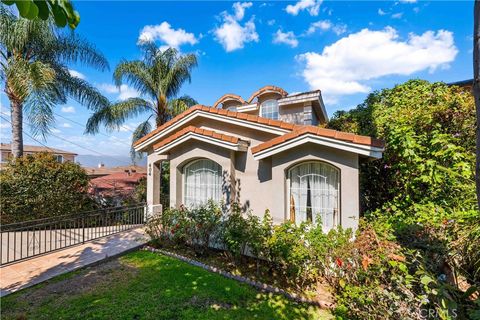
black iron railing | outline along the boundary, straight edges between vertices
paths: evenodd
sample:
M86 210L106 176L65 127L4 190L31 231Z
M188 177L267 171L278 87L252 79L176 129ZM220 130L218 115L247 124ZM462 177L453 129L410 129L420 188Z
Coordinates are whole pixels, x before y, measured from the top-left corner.
M1 245L0 249L1 265L7 264L67 247L79 244L123 231L139 227L145 223L146 215L144 204L135 206L111 208L74 214L34 220L3 225L0 228L0 239Z

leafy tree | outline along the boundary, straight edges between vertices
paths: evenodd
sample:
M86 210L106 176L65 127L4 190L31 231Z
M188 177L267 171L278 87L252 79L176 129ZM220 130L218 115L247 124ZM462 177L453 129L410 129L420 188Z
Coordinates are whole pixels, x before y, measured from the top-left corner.
M94 201L87 195L89 179L84 169L72 162L59 163L51 154L44 153L22 157L8 163L5 168L0 171L0 192L1 224L76 213L93 209L95 205Z
M87 122L86 132L93 134L97 133L102 123L110 130L118 129L128 119L143 113L150 114L147 119L136 128L133 134L132 143L151 131L151 125L149 120L153 117L157 126L162 125L174 116L182 112L197 102L187 95L177 97L183 84L191 79L191 71L197 64L197 60L194 54L181 55L176 49L170 48L162 51L153 43L143 43L141 47L144 59L131 61L122 61L116 68L113 75L116 85L120 87L125 81L138 90L143 97L149 97L145 99L140 97L131 98L109 105L95 112Z
M392 88L372 93L364 102L351 111L345 112L337 112L329 123L330 128L378 137L386 141L386 150L382 159L371 162L366 162L361 165L361 181L363 210L374 210L381 207L393 213L407 212L411 208L415 213L427 208L426 212L457 209L464 210L472 209L476 206L475 197L474 171L475 161L475 112L474 103L471 93L458 87L418 80L412 80Z
M68 0L2 0L1 2L7 5L11 5L15 4L21 17L32 20L36 18L39 18L45 21L52 16L57 26L61 27L65 27L68 22L70 28L75 29L78 25L80 21L80 17L77 11L74 10L72 3Z
M26 111L34 134L47 135L54 122L53 110L55 105L66 103L68 98L72 98L91 109L98 109L109 102L99 91L84 80L74 76L70 73L67 64L72 63L79 63L90 66L103 71L108 68L108 63L104 56L92 45L85 40L72 33L60 33L50 21L30 20L17 17L5 8L0 6L0 78L4 84L4 90L10 102L12 126L12 153L15 158L23 155L23 112Z
M477 204L480 209L480 0L475 0L474 9L474 13L473 52L473 61L474 73L473 90L475 99L476 111L477 128L476 135L476 182Z

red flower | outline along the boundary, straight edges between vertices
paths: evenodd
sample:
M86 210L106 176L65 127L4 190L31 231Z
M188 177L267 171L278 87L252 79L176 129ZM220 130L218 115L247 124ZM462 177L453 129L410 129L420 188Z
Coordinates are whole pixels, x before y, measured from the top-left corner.
M344 266L343 265L343 262L340 258L336 258L336 264L340 267Z
M173 236L175 232L174 229L171 229L171 233Z

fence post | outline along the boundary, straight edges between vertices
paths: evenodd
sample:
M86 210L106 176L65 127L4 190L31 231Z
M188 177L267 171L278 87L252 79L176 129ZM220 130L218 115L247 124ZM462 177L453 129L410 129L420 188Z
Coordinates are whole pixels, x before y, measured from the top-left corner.
M85 243L85 214L83 214L82 217L82 243Z

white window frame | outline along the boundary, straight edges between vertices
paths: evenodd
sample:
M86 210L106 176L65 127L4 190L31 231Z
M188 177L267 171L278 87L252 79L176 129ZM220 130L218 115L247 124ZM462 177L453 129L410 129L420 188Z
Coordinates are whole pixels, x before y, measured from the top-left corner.
M270 119L277 120L279 120L280 116L279 111L279 104L278 100L274 99L269 99L262 102L262 103L260 107L260 116L263 117ZM277 118L274 118L268 117L263 114L265 105L266 103L270 103L268 102L275 102L277 109Z
M333 218L333 225L330 229L324 228L324 232L328 232L329 230L334 228L341 224L341 211L342 213L341 204L341 177L342 171L337 167L327 162L319 160L310 160L297 163L291 166L285 171L286 193L286 212L285 217L287 221L291 219L290 213L291 197L291 181L290 176L293 169L299 166L306 165L312 163L324 165L328 166L332 168L336 171L338 175L337 188L337 202Z
M214 161L210 159L206 158L198 158L200 159L195 159L188 162L183 166L182 171L182 204L188 207L186 199L187 197L187 189L186 185L187 171L189 167L196 163L200 161L209 161L213 163L219 167L219 175L220 179L222 179L222 175L223 169L221 165ZM222 199L222 185L220 182L219 198L218 200L214 199L214 201L219 203Z
M63 155L58 154L54 154L54 156L57 162L62 163L64 162L64 158Z

